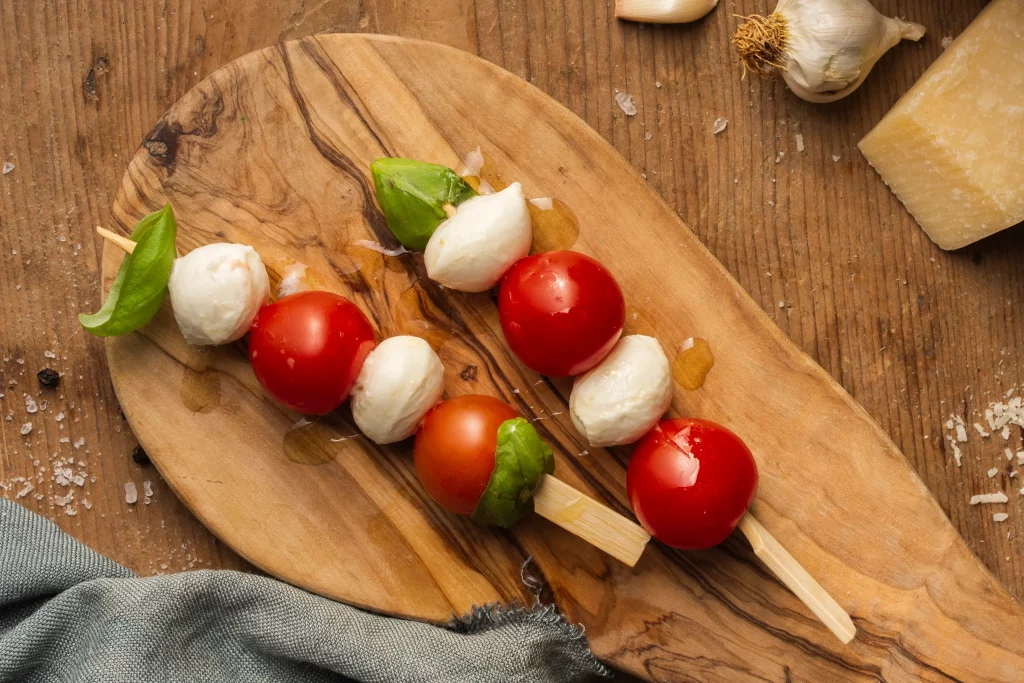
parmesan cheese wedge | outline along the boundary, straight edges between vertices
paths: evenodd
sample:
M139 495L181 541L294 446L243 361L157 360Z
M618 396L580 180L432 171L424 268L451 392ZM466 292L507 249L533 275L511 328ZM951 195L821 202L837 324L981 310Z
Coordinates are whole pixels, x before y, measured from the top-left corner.
M1020 0L993 0L859 144L861 151L934 242L944 249L958 249L1024 220L1024 20L1024 3Z

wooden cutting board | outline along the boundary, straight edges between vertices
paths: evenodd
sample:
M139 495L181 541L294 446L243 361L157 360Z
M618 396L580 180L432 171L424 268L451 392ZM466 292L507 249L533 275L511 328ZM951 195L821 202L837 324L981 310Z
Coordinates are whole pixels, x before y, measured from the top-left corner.
M420 255L385 256L355 241L396 246L373 199L367 164L379 156L405 156L459 167L462 156L479 145L487 161L483 177L496 187L518 179L530 197L554 197L554 211L535 211L536 249L571 248L593 255L615 273L627 297L627 332L656 335L683 374L678 349L690 336L707 339L716 361L702 389L677 388L672 415L698 415L727 424L744 438L757 456L761 479L753 511L855 619L860 634L844 647L755 559L740 537L706 552L676 552L653 543L635 568L630 569L536 516L509 532L483 528L434 506L416 482L409 443L381 448L358 436L345 410L311 424L280 409L261 394L241 345L203 351L187 348L167 307L145 330L108 342L109 362L121 406L144 447L177 494L216 535L260 569L311 591L385 613L440 622L481 602L534 599L531 586L543 581L569 619L584 623L595 654L615 666L658 681L1017 680L1024 674L1024 611L973 556L906 461L876 424L826 373L790 343L624 159L577 117L529 84L474 56L431 43L358 35L322 35L253 52L219 70L179 101L149 135L127 169L113 209L118 229L125 234L138 218L170 201L178 214L180 251L217 240L252 244L264 258L275 282L296 261L306 265L308 285L348 295L373 319L382 337L403 333L427 337L446 364L447 396L481 392L505 398L532 419L557 452L556 475L628 515L624 484L630 448L588 449L568 420L569 381L548 381L521 365L504 344L492 296L445 291L426 280ZM108 287L121 255L107 246L103 270Z

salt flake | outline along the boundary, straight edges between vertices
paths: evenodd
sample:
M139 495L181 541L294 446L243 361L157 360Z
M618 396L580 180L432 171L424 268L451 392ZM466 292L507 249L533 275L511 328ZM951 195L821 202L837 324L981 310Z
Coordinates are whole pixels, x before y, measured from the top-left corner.
M620 109L628 116L634 116L637 114L637 110L633 102L632 96L628 93L624 92L617 92L615 95L615 100Z
M728 124L728 120L724 118L720 117L715 119L712 130L714 135L717 135L723 132L726 128Z

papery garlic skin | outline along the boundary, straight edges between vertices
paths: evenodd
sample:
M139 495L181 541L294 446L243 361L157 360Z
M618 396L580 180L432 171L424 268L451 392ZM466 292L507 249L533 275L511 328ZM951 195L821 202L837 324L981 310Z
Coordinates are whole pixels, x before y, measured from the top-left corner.
M758 23L776 32L763 43L764 52L752 58L761 62L759 66L752 65L749 46L754 33L741 26L734 40L740 48L746 67L763 72L770 71L772 66L778 67L791 90L801 98L811 102L831 102L843 98L859 87L880 57L903 39L918 40L926 33L923 26L882 15L866 0L781 0L770 17L752 17L749 23ZM742 37L746 39L746 45L740 45Z
M360 430L376 444L386 444L400 441L413 435L426 413L440 401L444 388L444 368L438 356L425 340L412 336L396 336L384 340L369 354L364 362L350 395L353 419Z
M599 447L627 444L638 440L655 425L669 408L673 395L671 366L658 340L644 335L630 335L620 339L605 359L596 367L575 379L569 401L570 415L574 424L591 446Z
M493 288L504 274L515 262L528 255L532 241L532 227L527 203L520 183L516 182L496 194L476 196L461 203L455 215L438 226L426 246L424 257L428 277L446 287L465 292L481 292Z
M685 23L694 21L706 15L717 6L719 0L616 0L616 18L633 21L651 23Z

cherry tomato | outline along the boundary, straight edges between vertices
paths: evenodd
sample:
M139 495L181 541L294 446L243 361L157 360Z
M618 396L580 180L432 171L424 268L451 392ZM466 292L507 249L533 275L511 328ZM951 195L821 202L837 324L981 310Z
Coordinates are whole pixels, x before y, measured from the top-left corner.
M623 295L612 275L594 259L574 251L553 251L526 257L515 264L503 278L499 294L499 314L503 330L510 347L527 366L542 374L557 377L577 375L590 370L606 356L621 335L625 312Z
M518 413L508 404L498 399L480 395L468 395L449 399L435 406L425 417L415 437L414 460L417 474L425 490L439 505L457 514L470 515L476 510L480 498L487 486L494 468L498 431L503 422L518 417Z
M694 419L669 419L657 424L637 445L627 470L627 492L634 512L646 530L663 543L682 549L708 548L722 542L730 535L754 497L758 480L757 467L751 452L736 435L724 427L709 421Z
M347 299L327 291L306 291L285 297L260 309L249 333L249 356L255 375L266 391L284 406L304 414L324 414L338 407L348 396L364 360L375 346L374 331L364 314Z

